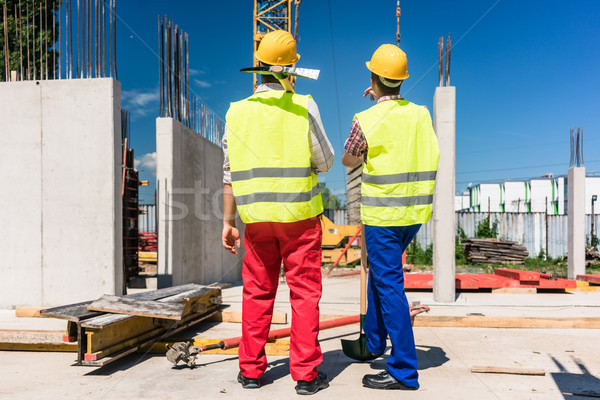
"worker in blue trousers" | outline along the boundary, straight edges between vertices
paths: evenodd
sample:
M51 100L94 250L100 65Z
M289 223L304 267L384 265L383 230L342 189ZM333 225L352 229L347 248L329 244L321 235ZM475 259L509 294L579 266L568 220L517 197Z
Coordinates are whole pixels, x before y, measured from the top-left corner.
M346 167L354 167L362 164L361 213L369 261L368 305L364 328L368 350L375 355L384 354L388 335L391 342L391 352L386 365L386 370L376 375L368 374L363 377L363 386L375 389L390 389L413 390L419 389L416 352L408 302L404 290L402 254L424 223L431 218L434 189L439 157L438 143L432 125L431 116L426 108L404 100L400 93L400 88L404 80L408 78L406 53L393 44L384 44L378 48L366 64L371 73L371 86L363 93L378 101L375 105L355 116L349 136L345 144L342 162Z

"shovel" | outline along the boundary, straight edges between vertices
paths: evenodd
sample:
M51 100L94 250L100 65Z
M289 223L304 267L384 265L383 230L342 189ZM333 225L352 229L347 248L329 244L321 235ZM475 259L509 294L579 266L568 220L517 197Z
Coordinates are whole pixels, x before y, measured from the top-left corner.
M361 263L360 286L360 325L359 338L355 340L341 340L343 352L347 357L360 361L367 361L372 360L378 357L377 355L373 355L367 348L366 341L366 337L363 331L363 327L366 314L367 279L367 257L365 236L363 227L361 237Z

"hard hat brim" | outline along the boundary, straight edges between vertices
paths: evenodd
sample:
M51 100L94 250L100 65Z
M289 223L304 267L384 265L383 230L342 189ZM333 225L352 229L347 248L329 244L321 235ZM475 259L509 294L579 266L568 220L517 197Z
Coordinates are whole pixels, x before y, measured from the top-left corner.
M365 64L368 70L380 76L382 76L387 79L400 80L404 80L408 78L410 74L406 73L406 75L402 76L394 77L396 76L381 75L377 73L374 69L371 64L371 61L366 61Z
M256 53L255 51L255 58L261 62L271 65L285 65L285 66L294 64L299 61L301 57L300 54L297 53L295 58L289 64L275 63L270 62L260 58L257 51Z

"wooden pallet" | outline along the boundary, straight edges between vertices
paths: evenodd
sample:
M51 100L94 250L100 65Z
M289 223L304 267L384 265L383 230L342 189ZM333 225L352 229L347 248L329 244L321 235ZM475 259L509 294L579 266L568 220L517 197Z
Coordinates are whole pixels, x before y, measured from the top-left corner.
M185 305L180 320L169 320L157 315L152 317L101 312L87 309L94 302L90 301L43 310L39 313L45 317L64 319L68 321L67 331L63 338L65 342L77 342L77 365L103 366L152 343L168 331L170 335L205 320L218 312L219 307L215 298L220 298L222 285L206 285L188 284L158 290L123 296L131 305L134 300L167 304L180 303ZM113 310L121 312L124 310Z
M555 278L550 275L537 272L519 270L504 268L499 268L494 271L494 274L455 274L455 289L468 290L508 288L529 288L550 290L561 289L576 288L578 284L573 280ZM404 273L405 285L405 289L433 289L433 274L429 273Z

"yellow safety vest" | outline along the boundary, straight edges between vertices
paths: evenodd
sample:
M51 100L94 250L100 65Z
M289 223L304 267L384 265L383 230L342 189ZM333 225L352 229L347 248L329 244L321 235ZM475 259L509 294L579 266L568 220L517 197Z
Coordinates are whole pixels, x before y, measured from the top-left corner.
M362 168L361 199L361 219L365 225L382 226L404 226L427 223L431 217L434 189L439 157L438 143L432 125L431 118L427 109L404 100L388 100L377 104L356 116L368 145L367 159Z
M240 216L245 223L262 222L296 222L316 216L324 212L317 174L312 173L311 162L312 149L308 115L308 96L300 95L282 91L266 91L255 94L244 100L232 103L226 117L228 148L233 191Z

